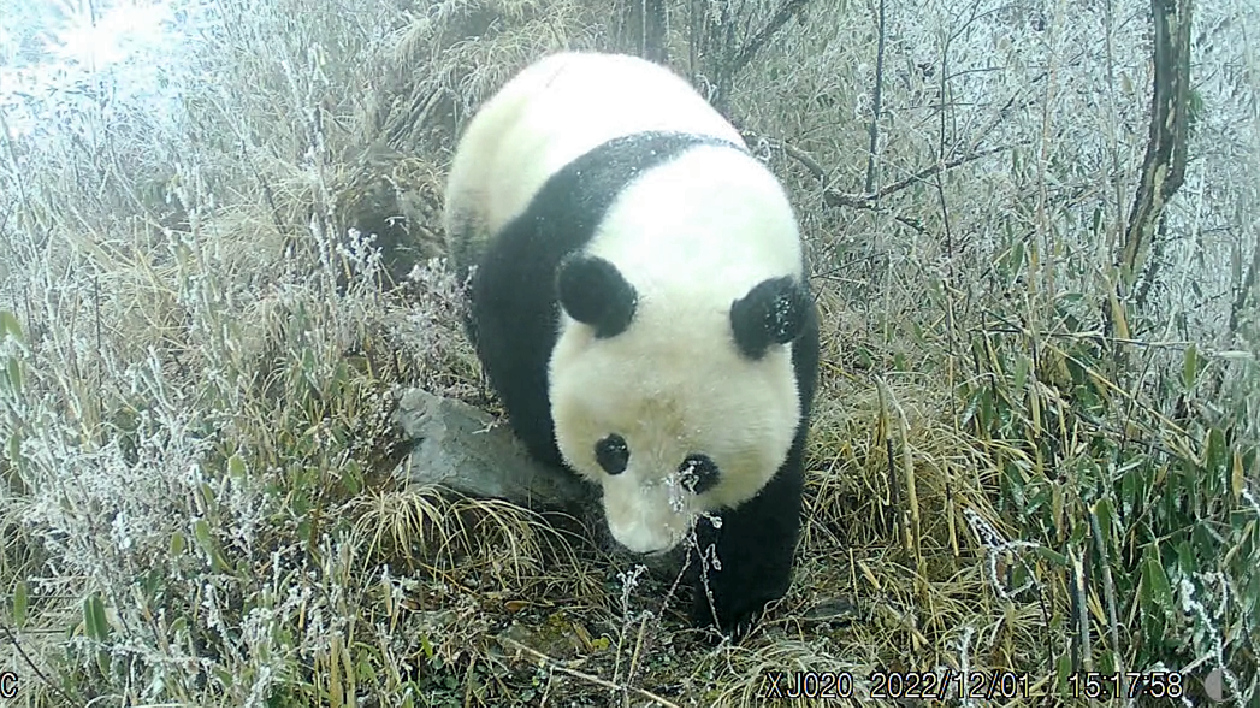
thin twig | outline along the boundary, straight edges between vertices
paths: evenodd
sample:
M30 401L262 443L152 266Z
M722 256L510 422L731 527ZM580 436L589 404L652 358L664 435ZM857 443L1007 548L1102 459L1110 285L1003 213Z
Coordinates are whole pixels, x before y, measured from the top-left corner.
M43 683L69 705L73 704L71 697L59 686L48 678L30 657L19 643L17 638L11 629L4 623L0 623L0 629L23 661Z
M1104 596L1109 623L1109 636L1115 664L1115 672L1120 676L1120 696L1129 696L1128 676L1125 671L1123 651L1119 642L1117 605L1113 578L1106 546L1107 546L1095 505L1088 509L1089 519L1097 550L1104 588Z
M876 158L878 146L878 133L879 121L882 111L882 90L884 67L884 58L886 37L885 26L885 0L880 0L879 5L877 58L872 113L869 135L868 161L865 187L865 191L870 194L874 189L876 174Z
M1074 549L1069 553L1071 561L1071 583L1073 618L1073 668L1077 674L1086 674L1093 671L1094 664L1090 639L1088 600L1088 591L1082 556ZM1095 705L1095 698L1088 695L1089 705Z
M824 201L827 205L866 209L874 209L872 203L943 171L954 168L1009 149L1013 146L997 146L955 158L946 162L938 162L874 192L863 194L841 193L828 185L828 172L808 153L783 141L768 137L749 130L742 130L742 136L751 141L764 141L773 149L779 150L801 163L815 178L824 183L823 194Z
M1255 287L1260 271L1260 242L1253 249L1252 257L1245 278L1236 291L1236 295L1230 307L1229 324L1229 332L1232 336L1237 333L1240 313L1244 311L1249 299L1255 291ZM1241 235L1235 242L1235 247L1241 249Z
M947 104L948 78L948 55L953 35L947 37L942 48L940 63L940 81L938 86L939 102L939 118L937 160L938 165L945 162L946 140L948 120ZM945 251L949 273L949 284L954 286L953 253L952 232L950 228L950 221L948 207L939 170L935 176L935 186L939 196L945 241ZM973 18L976 6L973 5Z
M594 675L575 670L566 666L549 656L527 646L516 640L505 637L497 637L499 642L510 648L528 655L541 662L550 670L556 671L605 688L623 693L631 693L660 705L670 708L681 708L678 704L646 690L631 686L621 685L606 680Z

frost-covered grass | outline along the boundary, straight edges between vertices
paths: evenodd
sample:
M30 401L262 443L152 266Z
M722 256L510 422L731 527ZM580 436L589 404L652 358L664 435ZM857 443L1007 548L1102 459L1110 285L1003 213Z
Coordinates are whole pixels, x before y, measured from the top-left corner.
M863 698L880 670L1019 671L1036 698L1015 697L1010 705L1063 704L1072 672L1184 670L1192 692L1215 669L1241 705L1257 699L1260 584L1260 379L1256 273L1260 137L1255 110L1260 61L1245 38L1260 31L1255 9L1227 1L1197 9L1195 125L1187 182L1168 212L1158 278L1146 307L1127 304L1128 340L1101 337L1109 248L1129 205L1146 141L1148 19L1141 1L1045 10L998 3L890 3L875 189L937 164L967 159L856 209L826 197L864 192L877 41L869 9L817 0L760 52L733 84L729 110L791 190L810 242L823 322L824 361L809 457L808 515L792 590L742 646L712 645L677 614L668 579L644 573L570 520L404 486L389 475L401 452L389 417L402 387L417 386L493 408L459 324L461 291L439 262L441 180L455 135L472 110L515 69L547 49L615 47L617 9L599 1L324 5L178 2L185 41L35 96L44 119L0 134L0 643L4 669L21 677L16 705L611 705L749 705L774 671L851 672ZM757 31L778 3L740 3L733 47ZM687 3L670 3L674 64L687 68ZM402 266L417 266L405 287L392 288Z

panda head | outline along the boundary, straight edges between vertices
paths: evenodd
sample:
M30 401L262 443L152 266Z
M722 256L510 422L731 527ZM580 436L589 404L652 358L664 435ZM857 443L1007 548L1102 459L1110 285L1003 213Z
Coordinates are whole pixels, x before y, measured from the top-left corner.
M734 507L756 495L783 465L799 424L799 392L792 365L790 343L801 334L812 306L806 289L792 276L765 279L737 297L720 296L721 289L700 279L675 297L642 297L613 263L597 256L578 254L561 263L557 279L558 301L567 316L551 360L551 402L558 446L567 465L602 488L606 519L614 539L634 553L664 552L679 544L699 515Z

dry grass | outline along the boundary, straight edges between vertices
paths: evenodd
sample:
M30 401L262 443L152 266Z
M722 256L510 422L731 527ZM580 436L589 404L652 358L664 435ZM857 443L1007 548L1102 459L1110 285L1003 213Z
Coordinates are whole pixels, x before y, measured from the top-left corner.
M463 293L439 261L441 183L455 136L473 109L515 70L545 50L617 47L620 3L443 2L403 12L384 0L347 10L294 3L217 2L202 47L189 55L184 121L149 125L142 107L124 107L125 127L89 110L30 141L5 136L0 213L0 425L1 641L22 684L14 706L750 705L765 698L778 671L832 676L844 697L801 704L862 704L896 672L1009 672L1026 678L1004 705L1063 705L1070 672L1181 669L1198 681L1213 667L1255 698L1259 550L1254 312L1221 346L1219 297L1183 307L1190 264L1169 262L1162 302L1139 341L1100 343L1091 333L1099 292L1089 257L1104 235L1090 200L1111 198L1104 178L1071 167L1141 150L1140 111L1092 115L1064 85L1090 78L1098 43L1063 31L1050 43L1001 12L966 27L1006 32L1019 61L1000 72L978 71L994 48L953 25L961 20L932 2L893 22L905 32L889 72L880 184L892 183L934 161L998 143L1011 149L889 194L876 208L837 207L824 192L862 193L868 115L854 97L871 86L871 17L823 2L784 29L733 86L730 111L767 140L753 145L788 183L810 242L823 325L823 364L808 458L807 513L793 588L739 647L688 626L674 597L676 577L640 566L573 519L401 485L388 474L402 452L390 416L400 389L413 385L495 409L459 324ZM929 67L940 51L960 73L943 122ZM1117 72L1145 71L1132 20L1117 36ZM1218 203L1197 196L1169 218L1207 230ZM1239 231L1235 252L1204 239L1199 258L1241 262L1255 229ZM778 5L742 4L736 46ZM675 57L688 55L682 21L668 36ZM945 45L913 27L957 30ZM92 130L114 131L110 144L85 143ZM1230 191L1237 214L1260 206ZM1034 58L1060 73L1034 72Z

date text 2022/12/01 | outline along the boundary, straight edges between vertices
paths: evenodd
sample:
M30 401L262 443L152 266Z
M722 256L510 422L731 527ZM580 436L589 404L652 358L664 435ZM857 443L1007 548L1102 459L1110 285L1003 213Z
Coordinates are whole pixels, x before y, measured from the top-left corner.
M865 681L857 680L849 672L773 671L765 673L761 695L765 699L828 699L863 698L947 700L952 699L1012 699L1029 696L1035 683L1028 673L1008 671L962 672L951 668L933 672L877 671L869 673ZM1154 698L1179 698L1184 692L1183 676L1176 672L1132 672L1127 674L1095 673L1069 675L1063 690L1065 697L1103 699L1146 696Z

